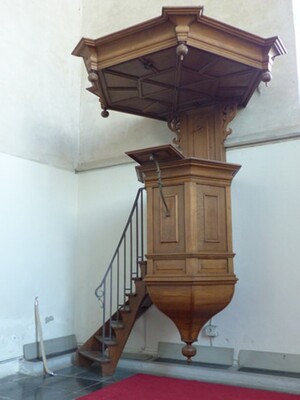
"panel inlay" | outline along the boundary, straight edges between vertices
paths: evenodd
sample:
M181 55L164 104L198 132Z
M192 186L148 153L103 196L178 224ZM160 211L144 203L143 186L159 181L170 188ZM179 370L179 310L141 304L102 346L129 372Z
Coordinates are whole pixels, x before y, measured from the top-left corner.
M166 203L171 214L167 218L165 215L165 207L161 198L160 199L160 216L161 214L160 223L160 243L178 243L179 240L178 235L178 195L166 195L165 198Z
M199 260L198 267L198 273L207 274L223 274L228 272L228 261L226 260Z
M183 260L160 260L154 262L154 274L170 275L177 274L185 274L185 261Z
M161 197L158 187L153 189L153 213L156 217L153 221L153 251L161 253L179 252L184 250L184 196L183 185L177 185L175 186L167 186L163 187L163 194L170 213L169 217L166 214L166 209Z
M224 187L201 185L197 185L197 227L198 247L198 251L227 251L226 226L226 195Z
M218 208L219 210L218 198L217 196L204 194L204 211L205 209L204 216L204 242L210 242L219 243L220 241L219 228L220 226Z
M192 132L193 136L193 156L196 157L211 159L216 159L215 154L214 147L211 142L214 140L213 130L212 129L213 124L213 120L212 115L206 114L195 113L189 117L192 118L193 130Z

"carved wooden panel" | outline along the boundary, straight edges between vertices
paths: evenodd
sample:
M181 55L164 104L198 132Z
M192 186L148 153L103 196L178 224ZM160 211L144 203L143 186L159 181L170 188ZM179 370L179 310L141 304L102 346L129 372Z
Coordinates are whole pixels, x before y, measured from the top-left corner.
M179 243L178 210L178 194L172 194L170 195L164 195L165 201L169 211L170 215L166 217L162 215L162 218L160 218L160 243ZM161 197L159 200L159 208L161 213L164 214L166 210Z
M198 247L198 251L227 251L226 225L226 200L225 195L226 193L225 188L221 187L204 185L197 185L197 227Z
M183 185L176 186L164 187L163 191L166 203L170 212L170 216L166 216L166 210L158 188L153 188L153 215L155 219L153 222L153 251L156 253L161 253L180 252L184 251L184 206Z
M228 128L228 124L234 117L236 113L236 104L232 103L226 103L191 111L190 112L182 113L180 119L180 133L176 132L177 138L175 144L180 147L181 150L186 157L194 157L215 160L226 161L226 156L223 143L227 136L231 133L231 129Z
M198 111L194 112L186 113L181 116L181 124L180 128L181 134L180 145L182 149L183 153L186 157L194 157L210 159L216 159L216 152L214 128L214 117L212 113L196 110Z
M224 274L228 273L228 260L224 259L225 260L214 260L216 259L210 260L205 260L199 259L198 264L198 273L203 274L210 274L214 275L219 274Z
M154 269L153 273L155 274L166 275L181 275L186 273L185 264L185 260L178 260L174 259L176 260L160 260L154 261Z

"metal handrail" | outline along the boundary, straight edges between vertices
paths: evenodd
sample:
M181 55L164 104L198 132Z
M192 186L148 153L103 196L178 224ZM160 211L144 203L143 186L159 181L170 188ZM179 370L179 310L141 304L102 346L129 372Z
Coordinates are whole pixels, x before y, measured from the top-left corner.
M95 289L95 294L101 304L102 312L102 355L104 356L105 347L105 342L113 340L113 324L119 322L119 311L126 308L127 296L133 293L134 287L133 280L140 277L140 273L139 264L144 261L145 248L144 219L145 188L143 187L138 190L135 200L119 242L108 267L101 282Z

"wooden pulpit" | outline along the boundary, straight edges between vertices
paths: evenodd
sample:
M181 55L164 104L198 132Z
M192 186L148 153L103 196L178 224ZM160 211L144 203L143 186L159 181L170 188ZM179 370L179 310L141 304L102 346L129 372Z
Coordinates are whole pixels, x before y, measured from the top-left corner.
M138 173L145 183L147 191L147 217L148 221L147 246L147 274L145 279L152 302L175 323L186 346L183 349L183 353L188 359L195 354L195 349L191 344L196 341L200 330L209 319L228 305L232 297L237 279L233 271L233 260L230 191L230 187L233 177L241 166L227 163L196 158L185 158L170 145L167 145L126 153L142 165L138 169Z
M271 81L271 69L275 57L285 53L285 49L278 36L265 39L204 16L202 7L165 7L161 16L124 30L95 40L83 38L73 51L74 55L83 57L92 86L88 90L99 97L103 117L109 117L108 109L165 121L175 135L173 144L128 152L127 154L140 164L138 168L139 179L144 182L147 189L148 240L147 247L147 273L145 279L149 293L154 304L175 322L184 343L183 353L189 360L196 353L192 343L196 341L200 330L209 319L224 308L231 300L237 279L233 270L233 260L230 187L233 178L241 166L226 163L224 141L231 132L228 126L235 116L238 108L245 107L260 83Z

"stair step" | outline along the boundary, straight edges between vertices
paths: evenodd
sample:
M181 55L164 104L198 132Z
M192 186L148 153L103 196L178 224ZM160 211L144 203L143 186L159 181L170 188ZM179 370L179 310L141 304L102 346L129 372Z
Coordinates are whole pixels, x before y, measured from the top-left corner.
M118 342L115 337L110 337L112 338L107 337L103 337L103 336L96 335L95 337L98 341L102 343L103 343L104 341L105 345L109 346L113 346L118 344Z
M124 325L122 321L111 321L111 325L113 329L123 329L124 327Z
M79 354L91 360L101 363L109 363L110 361L110 359L102 354L100 351L84 351L78 350Z
M136 297L136 293L132 292L128 293L126 293L126 295L128 298L135 297Z
M118 310L91 336L81 347L82 350L78 350L75 362L79 365L86 366L90 366L95 362L100 365L102 376L111 376L114 372L135 320L141 316L152 303L146 289L145 283L138 279L135 284L136 293L127 293L128 300L125 303L118 306ZM102 353L101 348L104 343L104 350ZM112 333L113 337L109 337Z
M128 304L129 302L124 303L126 304L119 304L118 306L118 310L121 311L126 312L130 312L131 310L131 308L129 304Z

